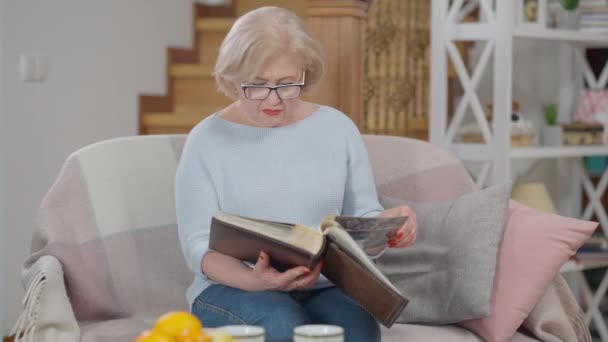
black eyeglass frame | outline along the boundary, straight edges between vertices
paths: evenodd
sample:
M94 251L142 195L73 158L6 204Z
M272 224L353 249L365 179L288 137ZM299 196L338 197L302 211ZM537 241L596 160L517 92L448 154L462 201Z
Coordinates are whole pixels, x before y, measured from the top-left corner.
M300 96L302 90L305 85L305 71L303 71L303 79L301 83L288 84L273 86L269 86L246 84L241 84L241 88L245 97L250 100L257 101L262 101L267 99L270 95L273 90L276 94L281 100L288 100L296 98ZM247 88L268 89L268 93L264 98L258 99L252 99L247 96ZM296 86L300 88L296 96L291 97L287 98L283 98L279 93L277 89L288 87L292 87Z

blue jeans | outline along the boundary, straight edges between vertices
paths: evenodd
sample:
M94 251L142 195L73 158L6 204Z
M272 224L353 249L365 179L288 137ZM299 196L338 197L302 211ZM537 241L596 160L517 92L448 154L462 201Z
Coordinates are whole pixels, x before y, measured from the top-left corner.
M249 292L219 284L215 284L210 286L201 293L193 304L192 311L203 323L204 327L216 327L226 325L240 324L257 325L265 328L267 341L291 341L293 330L296 326L307 324L331 324L343 327L345 332L345 342L376 342L381 340L380 329L376 320L340 290L335 287L304 291L283 292L275 291Z

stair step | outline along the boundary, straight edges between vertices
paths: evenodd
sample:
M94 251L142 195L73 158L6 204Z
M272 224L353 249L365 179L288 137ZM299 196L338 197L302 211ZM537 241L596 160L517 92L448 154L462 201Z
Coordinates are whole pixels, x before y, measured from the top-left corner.
M176 78L173 84L174 98L174 108L184 106L192 107L215 106L226 106L231 103L231 100L218 91L214 78Z
M181 105L177 104L174 109L174 113L177 115L209 115L219 111L226 107L225 105ZM231 100L226 100L229 102Z
M213 18L201 18L196 21L196 28L197 32L222 32L227 33L230 29L236 20L235 18L211 17Z
M187 128L191 129L202 120L212 113L194 115L190 114L186 115L187 114L163 113L146 113L142 119L142 124L146 127L153 127L157 128L161 127L172 128Z
M205 32L198 35L198 39L199 61L202 65L206 65L213 66L215 63L221 45L227 33L227 31L222 32L218 31L216 32Z
M154 112L144 113L142 117L142 123L143 131L147 134L176 134L189 133L193 127L197 125L200 121L226 107L222 105L211 105L185 106L181 106L177 106L173 112Z
M309 0L246 0L236 1L232 1L237 16L240 16L250 11L260 7L267 6L275 6L284 8L289 10L293 12L302 18L307 18L307 11L309 4ZM340 2L338 1L332 1L335 2Z
M213 78L212 74L213 72L213 67L208 65L196 64L178 64L171 66L171 76L178 78Z

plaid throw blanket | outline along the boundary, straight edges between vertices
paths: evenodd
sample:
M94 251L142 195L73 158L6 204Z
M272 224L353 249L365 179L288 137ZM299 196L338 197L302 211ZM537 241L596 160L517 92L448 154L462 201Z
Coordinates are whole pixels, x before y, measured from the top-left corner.
M40 211L39 226L33 238L31 255L24 264L24 281L29 289L24 313L16 327L30 335L34 334L34 341L78 341L78 324L83 341L132 341L135 335L146 328L161 314L170 310L187 309L185 293L192 280L192 275L186 265L177 239L173 189L173 180L185 136L150 136L115 139L91 145L76 152L67 159L57 180L43 200ZM44 307L46 298L65 297L67 292L71 305L64 305L62 311L45 318L40 313L53 312ZM35 334L49 334L49 325L56 339ZM54 272L41 264L57 264Z

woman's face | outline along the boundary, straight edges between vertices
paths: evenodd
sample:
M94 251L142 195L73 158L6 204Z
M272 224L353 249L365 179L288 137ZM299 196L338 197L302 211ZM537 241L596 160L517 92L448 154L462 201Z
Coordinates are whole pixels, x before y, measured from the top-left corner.
M250 124L261 127L278 127L290 124L298 120L298 109L301 102L298 97L286 99L298 94L298 87L294 87L272 90L265 99L261 100L268 90L262 88L250 87L245 95L245 91L239 87L238 91L240 104L239 109L244 119ZM263 66L254 79L243 82L244 85L261 86L277 86L293 84L302 84L304 75L301 67L297 64L295 58L289 54L283 54L283 55L271 60Z

